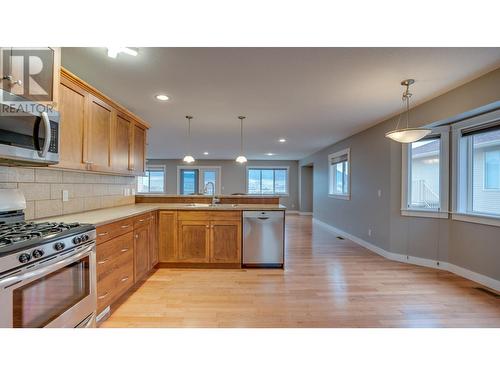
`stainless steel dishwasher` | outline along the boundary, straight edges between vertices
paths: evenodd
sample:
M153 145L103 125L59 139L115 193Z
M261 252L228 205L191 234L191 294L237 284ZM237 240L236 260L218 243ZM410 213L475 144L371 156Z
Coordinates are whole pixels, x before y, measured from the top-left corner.
M250 267L273 267L282 268L284 265L284 211L243 211L243 266Z

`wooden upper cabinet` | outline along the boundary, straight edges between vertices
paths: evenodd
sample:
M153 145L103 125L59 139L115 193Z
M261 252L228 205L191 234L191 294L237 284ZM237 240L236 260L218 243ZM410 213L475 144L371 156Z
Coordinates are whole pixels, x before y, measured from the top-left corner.
M136 124L133 124L131 132L131 140L130 163L130 169L134 174L139 175L143 175L145 170L146 144L146 132L143 128Z
M108 104L90 94L89 107L87 149L87 160L84 161L89 164L91 170L100 171L110 171L111 144L111 132L113 125L114 115L112 107Z
M210 227L207 221L178 221L178 262L205 263L209 262L210 234Z
M118 112L114 125L112 135L112 154L111 167L113 171L121 171L127 173L129 172L129 159L130 145L131 121L125 116Z
M240 221L234 220L228 220L226 221L221 220L217 221L211 221L210 258L210 262L215 263L241 263L241 225Z
M160 211L158 215L158 239L159 261L162 262L175 262L178 260L177 249L177 211Z
M60 120L60 163L52 167L58 168L81 169L125 175L143 175L145 168L146 142L148 125L132 113L65 69L61 67L60 82L58 78L58 89Z
M86 144L85 140L87 111L88 93L83 89L63 77L59 89L59 103L60 121L61 125L59 133L60 139L60 150L59 148L60 161L55 167L69 168L74 169L86 169L87 165L83 161L86 156Z

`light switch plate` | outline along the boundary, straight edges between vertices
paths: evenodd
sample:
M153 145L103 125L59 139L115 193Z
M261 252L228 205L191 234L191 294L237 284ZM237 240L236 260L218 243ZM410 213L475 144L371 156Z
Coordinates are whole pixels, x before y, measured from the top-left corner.
M63 202L67 202L69 199L69 194L68 190L62 190L62 200Z

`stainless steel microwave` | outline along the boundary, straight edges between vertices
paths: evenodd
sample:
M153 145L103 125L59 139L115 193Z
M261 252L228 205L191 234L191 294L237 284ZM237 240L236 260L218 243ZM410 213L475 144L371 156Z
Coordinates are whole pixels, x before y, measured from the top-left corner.
M59 163L59 113L47 105L29 101L0 89L0 164L15 165L45 165Z

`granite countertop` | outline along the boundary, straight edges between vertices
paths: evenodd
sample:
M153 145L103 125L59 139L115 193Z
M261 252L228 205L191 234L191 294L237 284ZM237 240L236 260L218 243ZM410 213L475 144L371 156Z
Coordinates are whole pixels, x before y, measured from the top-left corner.
M186 203L137 203L135 204L115 207L59 216L50 217L34 220L40 222L52 221L57 222L74 222L87 223L97 225L103 225L115 221L123 219L156 210L234 210L238 211L247 210L263 210L272 211L286 210L285 206L277 204L240 204L236 205L228 204L219 204L215 206L198 205L194 206Z

